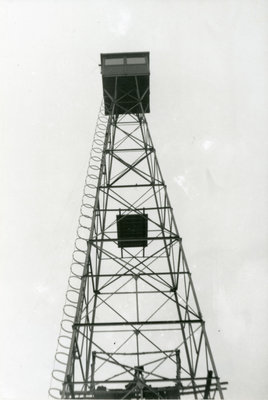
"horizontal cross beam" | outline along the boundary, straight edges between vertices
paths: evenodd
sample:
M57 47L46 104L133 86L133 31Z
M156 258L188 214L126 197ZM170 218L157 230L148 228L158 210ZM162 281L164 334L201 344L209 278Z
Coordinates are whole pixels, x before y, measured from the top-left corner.
M193 320L188 319L190 320L172 320L152 321L133 321L115 322L111 322L81 323L77 323L73 324L74 327L95 326L112 326L133 325L154 325L171 324L192 323L201 323L205 322L201 319L197 319Z

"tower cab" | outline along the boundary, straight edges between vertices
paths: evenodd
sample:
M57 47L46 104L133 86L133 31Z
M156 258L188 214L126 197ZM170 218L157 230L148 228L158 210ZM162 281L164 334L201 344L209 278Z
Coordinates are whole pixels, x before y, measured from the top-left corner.
M115 114L126 114L149 113L150 111L149 96L150 95L149 80L150 73L149 68L149 52L136 52L134 53L111 53L101 54L101 68L103 87L103 91L106 115Z

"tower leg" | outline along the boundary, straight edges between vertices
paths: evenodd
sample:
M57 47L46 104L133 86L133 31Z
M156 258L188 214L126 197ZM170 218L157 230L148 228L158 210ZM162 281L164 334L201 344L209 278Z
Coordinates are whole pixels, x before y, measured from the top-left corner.
M180 350L177 350L176 353L176 361L177 367L176 376L177 382L176 382L178 389L178 399L180 399L180 395L181 381L181 363L180 354Z
M90 388L94 393L95 387L94 378L95 370L96 354L96 352L94 351L92 352L92 356L91 373L91 384Z
M208 373L206 383L204 397L204 399L209 399L210 397L210 390L212 378L213 371L211 370L209 370Z

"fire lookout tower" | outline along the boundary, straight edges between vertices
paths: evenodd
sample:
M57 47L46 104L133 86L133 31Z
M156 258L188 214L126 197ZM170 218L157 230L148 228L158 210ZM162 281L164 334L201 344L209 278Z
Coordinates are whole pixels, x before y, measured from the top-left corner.
M98 118L85 185L69 283L56 356L57 367L53 371L53 383L50 390L50 397L68 399L177 399L183 397L211 399L218 398L223 399L226 382L220 382L184 251L155 151L146 118L146 113L150 113L149 52L131 53L101 54L101 65L104 102Z

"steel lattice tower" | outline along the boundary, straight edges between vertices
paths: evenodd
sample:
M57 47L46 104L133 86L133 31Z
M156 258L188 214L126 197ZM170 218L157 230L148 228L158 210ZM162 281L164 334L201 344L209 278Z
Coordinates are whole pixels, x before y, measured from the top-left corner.
M196 295L182 244L182 240L178 231L145 116L149 111L149 53L101 54L101 61L104 97L104 105L99 116L84 193L67 297L56 359L61 368L56 367L52 375L58 384L50 390L51 396L59 398L126 399L134 398L163 399L187 397L196 398L223 398L224 383L220 382L206 333L205 326Z

